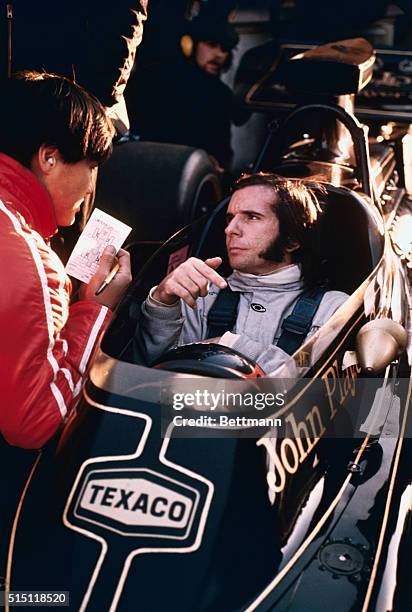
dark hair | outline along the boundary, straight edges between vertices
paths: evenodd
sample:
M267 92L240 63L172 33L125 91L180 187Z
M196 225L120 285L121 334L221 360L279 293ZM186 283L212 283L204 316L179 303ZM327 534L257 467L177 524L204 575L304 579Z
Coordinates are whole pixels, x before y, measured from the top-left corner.
M271 173L257 173L248 175L242 175L235 183L231 191L234 192L249 186L263 186L271 190L273 194L272 208L279 221L279 240L276 245L283 259L287 247L294 243L299 244L299 248L290 253L293 263L301 264L303 280L308 287L324 282L322 270L317 220L321 210L315 190L322 194L326 190L318 183L281 177Z
M99 163L109 157L112 150L112 141L114 129L101 103L91 94L67 78L44 72L24 71L3 83L0 105L2 124L0 131L0 151L12 157L29 168L31 160L42 145L55 146L66 163L75 163L84 159Z
M239 36L233 25L225 19L217 17L209 11L204 11L204 13L193 19L188 25L188 32L194 41L209 41L220 44L225 51L230 52L236 47L239 41Z

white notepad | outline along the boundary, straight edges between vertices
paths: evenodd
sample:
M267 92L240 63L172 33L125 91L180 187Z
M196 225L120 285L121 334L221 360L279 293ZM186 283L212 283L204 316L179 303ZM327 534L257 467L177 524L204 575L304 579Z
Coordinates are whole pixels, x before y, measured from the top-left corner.
M120 249L130 232L132 228L99 209L94 210L71 254L66 266L66 272L71 276L83 282L88 283L97 270L101 254L107 245L113 245L117 251Z

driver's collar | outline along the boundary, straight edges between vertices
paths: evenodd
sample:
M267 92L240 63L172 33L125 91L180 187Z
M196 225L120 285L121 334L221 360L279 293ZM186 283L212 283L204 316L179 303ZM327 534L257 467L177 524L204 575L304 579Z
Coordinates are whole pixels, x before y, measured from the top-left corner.
M303 283L300 264L290 264L271 273L262 275L258 275L246 273L234 270L228 280L231 288L235 290L244 290L247 288L280 290L284 291L297 289L303 287Z

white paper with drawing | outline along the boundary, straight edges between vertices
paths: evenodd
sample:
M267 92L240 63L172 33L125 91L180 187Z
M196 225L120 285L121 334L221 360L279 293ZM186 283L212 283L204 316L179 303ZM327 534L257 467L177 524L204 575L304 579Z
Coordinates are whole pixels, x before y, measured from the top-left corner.
M88 283L97 270L100 257L105 247L112 244L118 252L132 228L99 209L95 209L92 214L72 252L66 266L66 272L73 277L78 279L83 282Z

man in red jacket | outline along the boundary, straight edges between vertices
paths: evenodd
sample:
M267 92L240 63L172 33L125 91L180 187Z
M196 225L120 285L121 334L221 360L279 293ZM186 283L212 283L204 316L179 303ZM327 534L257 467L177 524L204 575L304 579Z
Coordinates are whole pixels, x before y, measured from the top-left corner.
M26 448L40 448L53 436L69 415L80 392L85 372L97 340L131 279L128 254L123 250L117 254L121 268L114 279L97 297L94 293L115 263L115 251L109 246L101 258L98 270L89 283L81 287L79 301L69 306L71 283L60 260L50 248L49 241L59 226L71 225L85 195L93 189L95 168L110 155L113 129L100 102L80 87L63 77L32 72L7 82L1 96L0 111L3 119L0 137L0 432L10 444Z

